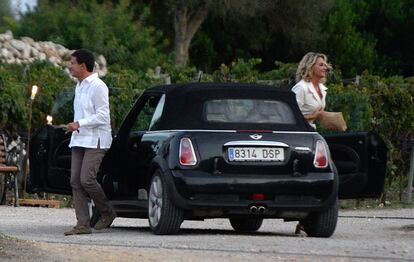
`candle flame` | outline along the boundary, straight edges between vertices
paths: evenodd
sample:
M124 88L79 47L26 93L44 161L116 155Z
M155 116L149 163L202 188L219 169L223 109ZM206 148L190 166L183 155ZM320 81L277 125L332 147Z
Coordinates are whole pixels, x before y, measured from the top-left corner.
M29 98L33 100L35 97L38 91L38 87L37 85L33 85L32 88L31 93L31 97Z
M52 125L53 117L51 115L47 115L46 120L47 120L47 124L50 125Z

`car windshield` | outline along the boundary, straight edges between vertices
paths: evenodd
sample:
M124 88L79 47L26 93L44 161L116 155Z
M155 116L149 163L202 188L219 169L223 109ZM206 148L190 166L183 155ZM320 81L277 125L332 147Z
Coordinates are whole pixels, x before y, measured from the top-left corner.
M281 101L256 99L220 99L216 100L210 100L205 102L204 109L204 119L209 122L219 122L242 123L255 123L278 124L295 124L296 122L294 114L288 104Z

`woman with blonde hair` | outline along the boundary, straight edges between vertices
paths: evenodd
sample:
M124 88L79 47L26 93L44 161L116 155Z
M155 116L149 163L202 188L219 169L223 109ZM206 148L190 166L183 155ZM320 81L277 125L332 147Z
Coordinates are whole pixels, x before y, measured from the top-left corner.
M296 74L296 78L297 84L291 89L296 95L296 99L299 107L305 118L312 127L316 129L314 122L323 112L325 108L325 100L327 92L326 93L327 88L324 84L326 80L327 74L331 67L327 62L327 56L321 53L308 52L302 59L299 64Z

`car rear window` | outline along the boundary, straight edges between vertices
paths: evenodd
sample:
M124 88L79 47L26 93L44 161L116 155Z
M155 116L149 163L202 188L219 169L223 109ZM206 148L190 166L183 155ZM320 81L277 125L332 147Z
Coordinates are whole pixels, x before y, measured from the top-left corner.
M255 99L218 99L216 100L210 100L205 102L204 107L204 119L209 122L243 123L253 123L276 124L295 124L296 120L294 114L288 104L282 101Z

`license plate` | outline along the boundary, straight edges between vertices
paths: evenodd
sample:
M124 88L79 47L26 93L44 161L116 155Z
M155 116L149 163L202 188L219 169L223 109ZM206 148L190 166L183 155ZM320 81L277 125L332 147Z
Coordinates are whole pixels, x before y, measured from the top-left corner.
M229 147L228 150L228 157L230 161L284 161L284 152L283 148L265 147Z

